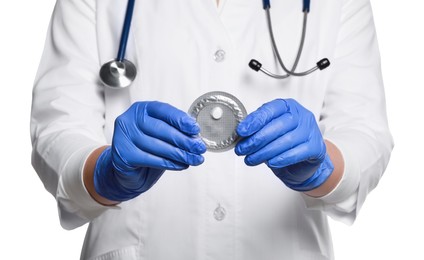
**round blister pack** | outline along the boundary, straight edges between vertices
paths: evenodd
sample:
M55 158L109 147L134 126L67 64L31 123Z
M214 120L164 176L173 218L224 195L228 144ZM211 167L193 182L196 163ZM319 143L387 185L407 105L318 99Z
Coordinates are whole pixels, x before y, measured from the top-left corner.
M221 152L226 151L234 147L239 139L239 138L236 132L237 125L244 119L247 114L243 104L234 96L225 92L216 91L205 94L196 99L191 106L188 113L195 118L201 129L200 136L205 143L209 151L216 152Z

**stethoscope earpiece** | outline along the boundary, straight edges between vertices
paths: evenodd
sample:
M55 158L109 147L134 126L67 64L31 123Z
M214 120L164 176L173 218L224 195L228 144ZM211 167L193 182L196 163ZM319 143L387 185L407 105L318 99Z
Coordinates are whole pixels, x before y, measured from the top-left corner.
M261 69L262 65L261 63L254 59L251 59L249 63L249 67L253 70L255 71L259 71Z
M317 63L317 67L320 69L318 70L323 70L330 66L330 61L326 58L325 58L321 60Z

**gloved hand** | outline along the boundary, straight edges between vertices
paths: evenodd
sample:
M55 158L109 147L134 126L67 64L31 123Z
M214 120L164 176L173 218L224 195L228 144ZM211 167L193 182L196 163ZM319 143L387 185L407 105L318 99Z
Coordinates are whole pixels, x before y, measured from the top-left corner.
M168 104L157 102L140 102L134 104L124 113L117 118L115 122L112 145L104 150L97 160L94 173L94 184L96 192L107 199L114 201L125 201L133 198L146 191L153 186L162 175L165 170L182 170L192 166L200 165L204 160L202 155L206 150L206 146L200 138L195 137L201 130L194 119L184 112L177 109Z
M257 110L249 115L238 125L237 130L238 135L244 138L237 145L235 149L236 154L241 155L246 155L245 162L248 166L253 166L264 163L290 188L294 190L303 192L312 190L318 187L326 181L331 174L334 168L332 163L327 153L325 144L313 114L293 99L277 99L263 105Z

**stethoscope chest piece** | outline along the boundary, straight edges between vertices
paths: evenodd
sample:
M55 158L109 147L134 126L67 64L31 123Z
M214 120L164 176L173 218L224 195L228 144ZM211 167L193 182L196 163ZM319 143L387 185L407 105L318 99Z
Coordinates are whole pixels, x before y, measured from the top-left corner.
M236 130L239 123L244 119L247 114L246 110L241 102L232 95L224 92L214 91L205 94L196 99L191 106L189 110L190 115L195 118L201 129L200 136L206 145L208 150L214 152L221 152L226 151L234 147L239 140Z
M111 88L124 88L130 86L134 80L137 74L137 69L133 63L125 59L121 61L117 60L112 60L104 64L101 68L99 74L100 74L100 78L103 84Z

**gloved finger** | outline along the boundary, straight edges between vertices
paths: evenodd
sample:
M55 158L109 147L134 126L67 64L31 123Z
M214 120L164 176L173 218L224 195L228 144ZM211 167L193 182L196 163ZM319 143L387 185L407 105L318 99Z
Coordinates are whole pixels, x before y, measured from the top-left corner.
M199 155L200 154L191 153L179 148L172 145L159 139L146 135L138 131L138 136L134 136L133 142L139 149L153 155L166 159L184 164L196 166L201 164L204 160L203 156Z
M258 131L271 121L289 111L289 107L285 99L276 99L263 105L255 111L250 114L238 125L237 130L237 134L242 137L250 136Z
M266 162L279 155L284 153L289 150L303 143L307 142L308 136L303 135L303 132L299 132L295 130L289 132L273 141L256 152L252 154L247 155L245 158L245 163L250 166L254 166Z
M180 131L189 135L196 135L200 133L200 128L194 118L190 117L187 113L180 110L166 103L159 102L155 101L156 102L150 102L146 104L146 110L148 115L163 121L174 127Z
M112 154L113 164L116 170L119 172L127 174L139 174L139 167L147 167L166 170L182 170L186 169L189 165L174 162L170 160L154 155L139 149L135 144L129 142L125 144L125 149L119 149L119 147L112 145Z
M274 119L257 132L251 136L244 139L237 144L235 148L236 155L246 155L251 154L256 152L276 139L292 130L296 128L298 124L297 114L285 113L279 117Z
M282 168L303 162L310 162L316 165L318 161L323 160L326 153L325 144L320 145L312 144L312 146L310 142L305 142L294 147L276 156L269 160L268 159L267 165L271 168Z
M174 146L182 149L191 153L202 154L206 152L207 148L203 141L199 138L187 135L181 132L175 128L171 126L165 122L147 115L143 118L143 123L138 124L142 132L147 135L151 137L159 139L170 144Z

